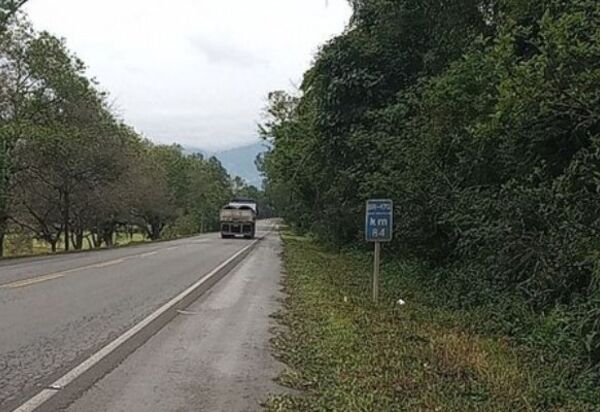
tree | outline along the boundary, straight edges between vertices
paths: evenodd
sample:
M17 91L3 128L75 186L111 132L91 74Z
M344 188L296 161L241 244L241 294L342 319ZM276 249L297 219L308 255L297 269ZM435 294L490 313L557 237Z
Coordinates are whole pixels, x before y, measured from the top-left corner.
M33 233L36 238L48 242L51 246L51 251L56 251L58 242L63 232L62 216L58 194L52 187L46 183L42 174L42 179L38 179L28 171L28 173L18 173L16 179L16 189L12 199L14 212L11 217L14 222ZM34 160L32 154L24 147L20 146L16 150L20 160L29 165Z
M23 7L28 0L0 0L0 35L7 30L7 26L12 18L16 15L20 8Z
M13 19L9 30L0 32L0 71L2 75L0 79L0 257L4 250L4 240L11 213L8 207L15 182L14 175L18 162L15 162L14 148L19 139L22 139L32 126L31 122L32 112L29 103L33 96L39 92L39 86L30 75L27 62L30 46L34 35L31 27L23 18Z
M568 328L588 358L600 362L600 330L590 320L598 310L597 276L599 264L597 251L600 216L598 144L600 133L600 3L591 0L497 1L434 1L378 0L354 2L355 12L348 30L322 47L295 98L280 91L270 95L266 122L259 130L273 147L260 161L266 180L266 191L292 225L341 246L362 239L363 202L370 197L392 197L396 202L396 236L388 250L421 259L440 270L445 297L458 306L485 304L508 294L541 313L558 305L586 304L576 315L589 320Z
M37 170L37 176L46 175L47 184L51 185L58 193L62 206L65 249L69 249L70 241L71 211L74 206L73 201L80 192L86 192L118 178L120 171L116 164L116 160L124 145L124 141L119 134L117 123L107 109L104 95L96 90L94 83L85 77L85 65L77 58L69 53L63 41L46 33L42 33L32 42L29 65L31 73L45 88L45 93L39 94L34 102L38 109L36 121L44 127L44 132L30 139L31 150L37 152L37 164L27 166L31 170Z
M103 232L102 238L109 244L115 225L115 216L129 214L123 210L115 211L118 202L103 196L124 197L115 191L116 183L129 167L134 147L139 138L111 114L104 93L98 91L94 81L87 79L83 62L69 52L64 41L44 32L36 34L24 19L17 19L2 36L3 71L1 118L3 151L1 156L3 177L0 194L0 239L4 238L6 223L15 213L15 220L32 229L31 221L37 222L36 234L45 233L43 237L56 247L55 233L62 233L65 249L69 249L72 242L80 249L85 234ZM40 191L48 202L35 202L38 193L23 193L23 188ZM17 201L10 202L16 182L21 182ZM7 204L26 209L8 212ZM100 205L108 207L111 213L104 213ZM60 212L60 222L56 220L56 207ZM24 218L28 212L32 220Z
M11 16L7 31L0 33L0 181L0 251L9 223L19 227L26 236L32 235L48 243L54 251L62 241L66 250L83 248L86 237L91 247L112 246L114 235L120 227L140 227L151 240L218 229L219 210L233 195L233 191L250 190L242 180L232 180L216 158L205 159L198 155L185 156L180 146L155 145L140 138L135 131L122 123L112 112L105 93L100 91L96 82L86 76L86 65L67 48L65 41L50 34L33 30L24 15Z
M133 191L133 206L132 213L137 222L143 227L149 239L156 240L160 238L165 227L176 218L176 209L174 205L174 196L169 186L167 163L171 154L167 148L155 147L147 141L135 160L135 166L130 177Z

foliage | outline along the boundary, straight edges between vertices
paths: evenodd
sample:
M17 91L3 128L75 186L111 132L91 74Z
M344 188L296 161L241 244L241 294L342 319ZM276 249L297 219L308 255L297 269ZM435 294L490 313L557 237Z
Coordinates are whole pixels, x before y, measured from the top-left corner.
M5 30L7 25L10 20L18 11L28 0L0 0L0 34Z
M555 357L547 357L547 350L538 352L502 337L495 337L474 330L473 325L494 327L495 319L479 309L469 310L449 309L436 304L431 292L419 278L425 270L413 261L390 261L382 270L383 304L375 306L369 301L370 259L363 253L333 253L306 238L284 236L285 291L287 295L283 311L275 315L280 328L273 344L277 357L288 365L278 379L279 383L300 391L287 395L271 396L266 403L267 409L274 411L320 411L341 410L364 411L481 411L548 410L576 411L597 410L600 400L590 372L582 376L577 369L577 356L564 351ZM558 315L541 323L535 315L522 313L534 327L530 337L545 340L563 322ZM396 305L398 298L405 300L405 306Z
M599 308L598 279L600 230L600 3L592 0L496 1L441 1L376 0L354 3L355 14L347 30L322 48L296 96L281 92L271 94L262 136L272 144L272 150L264 156L262 168L266 176L266 189L288 222L299 231L311 231L338 247L356 244L361 240L365 200L376 196L395 200L395 238L388 252L425 261L430 271L420 280L442 294L446 306L467 309L490 306L500 310L508 301L547 318L566 347L578 354L578 368L582 372L599 364L600 324L595 321ZM512 311L501 332L520 337L529 325Z
M198 155L184 155L181 147L156 145L144 139L112 113L106 93L100 90L96 81L87 77L85 64L67 48L66 42L46 32L37 32L17 9L24 2L13 2L6 7L0 3L0 13L7 19L0 33L0 257L5 250L4 239L10 233L12 240L33 238L47 243L54 252L58 247L83 249L85 240L94 247L112 246L117 232L141 232L152 240L214 230L218 228L218 210L238 191L253 191L257 196L262 194L241 181L234 182L215 158L205 159Z

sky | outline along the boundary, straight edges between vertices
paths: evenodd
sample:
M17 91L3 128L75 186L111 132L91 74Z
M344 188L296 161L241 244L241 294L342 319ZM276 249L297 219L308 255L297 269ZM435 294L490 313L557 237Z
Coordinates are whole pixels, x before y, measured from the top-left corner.
M266 103L266 95L273 90L293 90L301 81L302 75L309 67L320 45L344 30L352 12L346 0L150 0L30 0L24 8L37 30L46 30L66 39L68 47L88 65L88 74L98 80L102 89L110 93L112 104L117 114L146 137L158 143L175 143L207 150L221 150L258 142L256 130Z

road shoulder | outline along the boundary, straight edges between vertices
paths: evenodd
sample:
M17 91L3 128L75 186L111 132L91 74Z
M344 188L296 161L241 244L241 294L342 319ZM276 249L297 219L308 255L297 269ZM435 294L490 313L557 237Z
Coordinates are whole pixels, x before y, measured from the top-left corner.
M281 249L279 237L272 234L262 241L253 253L232 272L104 378L70 406L69 411L146 411L150 410L173 411L187 410L218 411L239 411L258 410L269 393L281 391L272 380L281 372L281 366L271 357L270 346L272 320L269 316L279 309L281 265L279 256Z

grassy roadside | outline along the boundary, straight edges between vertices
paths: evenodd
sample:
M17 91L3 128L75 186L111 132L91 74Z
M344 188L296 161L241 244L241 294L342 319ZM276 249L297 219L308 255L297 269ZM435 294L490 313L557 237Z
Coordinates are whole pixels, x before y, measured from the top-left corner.
M572 382L562 382L560 376L560 365L541 359L527 348L502 337L477 334L468 325L479 317L427 304L426 293L409 273L417 269L414 265L397 263L384 269L383 287L387 293L386 302L376 307L369 302L370 261L365 254L332 254L306 238L284 235L285 289L288 295L282 312L275 315L283 329L273 341L276 354L289 368L277 379L282 385L303 391L298 395L273 396L265 403L268 411L512 411L544 410L555 411L590 411L599 409L580 397L569 395ZM407 300L403 306L393 303L398 297Z
M5 241L5 258L29 257L34 256L51 254L53 253L49 244L46 242L33 238L27 239L27 242L19 241L16 236L8 235ZM115 247L121 247L133 244L145 243L149 242L143 234L135 233L132 239L128 234L117 233L114 239ZM89 242L85 241L83 243L83 248L78 252L92 250L90 247ZM64 252L61 249L64 243L61 240L58 245L59 251L54 253Z
M140 234L136 234L133 239L130 239L128 235L123 235L116 237L116 241L114 245L110 247L102 246L104 247L90 249L87 245L80 250L72 249L68 251L58 250L56 252L52 252L50 248L42 242L35 243L43 245L35 248L30 252L21 253L21 254L8 253L4 256L0 258L0 262L25 258L31 258L48 256L65 255L88 253L92 253L98 251L133 247L151 244L155 244L194 237L209 233L208 231L203 233L198 233L165 238L157 240L151 240Z

